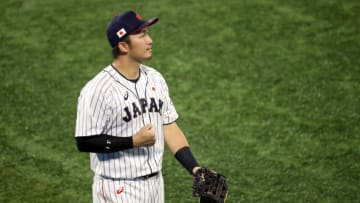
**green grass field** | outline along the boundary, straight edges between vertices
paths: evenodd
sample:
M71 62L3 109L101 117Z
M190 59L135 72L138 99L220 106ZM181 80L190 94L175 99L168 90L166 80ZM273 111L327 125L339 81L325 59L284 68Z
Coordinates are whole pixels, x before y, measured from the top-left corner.
M105 32L107 24L115 12L133 9L142 13L144 19L159 15L160 21L150 29L154 42L153 59L145 63L156 68L165 76L180 117L178 123L186 134L194 153L201 164L223 173L229 178L230 190L228 202L360 202L360 2L356 0L285 1L281 0L236 0L222 1L196 0L168 1L164 0L140 1L59 0L0 0L0 79L1 83L0 146L0 202L91 202L92 173L89 167L88 155L77 151L74 140L74 134L77 98L83 85L112 60ZM165 182L166 202L173 203L197 202L191 195L192 179L166 149L164 156L163 173Z

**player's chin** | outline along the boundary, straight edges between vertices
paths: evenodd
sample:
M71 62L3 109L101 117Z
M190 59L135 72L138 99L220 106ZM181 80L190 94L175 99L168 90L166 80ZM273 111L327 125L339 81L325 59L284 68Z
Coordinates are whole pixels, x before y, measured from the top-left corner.
M150 60L152 58L152 54L150 54L152 53L148 54L143 58L146 60Z

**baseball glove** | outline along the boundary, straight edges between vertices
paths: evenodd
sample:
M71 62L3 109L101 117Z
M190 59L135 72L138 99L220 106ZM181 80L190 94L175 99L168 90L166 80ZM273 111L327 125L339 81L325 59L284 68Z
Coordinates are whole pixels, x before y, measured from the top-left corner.
M199 168L194 175L193 194L194 197L200 197L200 203L224 203L226 200L227 195L228 191L228 187L226 177L212 170L210 170L206 168Z

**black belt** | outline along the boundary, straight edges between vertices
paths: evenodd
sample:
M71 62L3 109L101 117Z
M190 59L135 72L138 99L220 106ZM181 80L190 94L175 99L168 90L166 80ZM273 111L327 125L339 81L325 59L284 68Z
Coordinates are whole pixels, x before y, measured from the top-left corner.
M156 173L153 173L146 175L135 178L133 179L141 179L145 180L155 176L159 174L159 172L154 172ZM112 178L105 176L100 175L100 177L107 179L116 180L121 179L123 178ZM128 179L123 179L126 180Z
M138 178L143 179L147 179L155 176L159 174L159 172L154 172L156 173L153 173L146 175L138 177Z

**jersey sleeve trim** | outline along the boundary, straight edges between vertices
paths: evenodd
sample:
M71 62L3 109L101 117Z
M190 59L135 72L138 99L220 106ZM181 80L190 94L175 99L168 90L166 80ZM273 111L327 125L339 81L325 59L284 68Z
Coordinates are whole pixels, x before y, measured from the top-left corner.
M170 125L174 123L179 119L177 117L175 120L167 123L163 123L163 125Z

